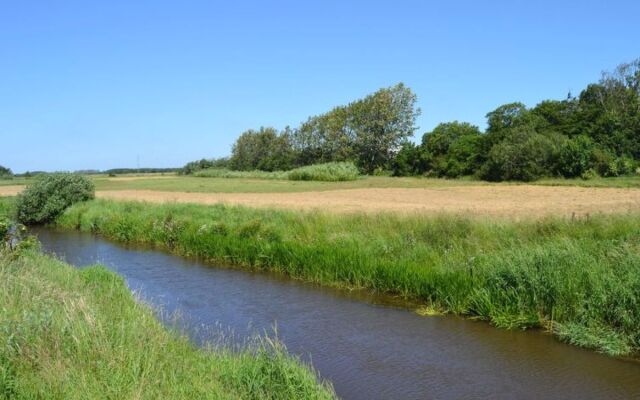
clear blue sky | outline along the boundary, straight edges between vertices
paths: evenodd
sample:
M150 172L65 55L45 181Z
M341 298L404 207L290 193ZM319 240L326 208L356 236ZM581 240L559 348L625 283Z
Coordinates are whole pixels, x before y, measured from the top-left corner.
M0 8L0 163L20 173L26 170L70 170L94 168L135 167L137 155L141 166L180 166L192 159L227 155L235 138L247 128L295 126L306 118L400 81L413 88L424 114L419 118L419 135L443 121L463 120L485 127L484 114L499 105L518 100L530 106L546 98L563 99L569 90L576 94L588 83L598 80L600 72L640 56L640 2L634 1L335 1L170 1L20 1L5 1Z

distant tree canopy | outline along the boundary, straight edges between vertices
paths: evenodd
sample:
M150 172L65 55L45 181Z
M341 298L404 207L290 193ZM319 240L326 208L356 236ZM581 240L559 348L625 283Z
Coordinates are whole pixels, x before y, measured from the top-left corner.
M570 95L564 100L545 100L530 109L518 102L502 105L487 114L487 130L483 133L469 124L456 122L440 124L431 132L425 134L420 145L404 145L393 163L394 175L428 174L433 176L454 177L465 175L474 175L482 179L495 181L508 180L531 181L544 176L579 177L589 177L598 174L602 176L617 176L636 172L640 158L640 60L621 65L613 72L604 74L598 83L589 85L577 98Z
M304 165L334 161L354 161L365 173L371 173L378 169L387 169L400 148L416 131L415 121L420 112L416 107L417 96L409 89L401 83L392 87L383 89L345 106L337 107L325 114L312 117L292 133L293 144L299 165Z
M8 179L13 177L13 173L12 173L11 169L4 167L0 165L0 179Z
M599 82L588 85L577 98L569 95L563 100L545 100L531 109L519 102L504 104L486 114L487 126L485 133L470 123L455 121L441 124L423 135L421 143L415 144L410 141L416 130L416 118L420 114L414 93L401 83L378 91L344 106L339 106L326 113L311 117L296 128L287 128L280 132L273 128L246 131L236 140L227 167L238 170L285 170L306 165L338 161L352 161L365 173L374 173L381 170L391 170L394 175L424 175L444 177L474 176L488 180L534 180L544 176L580 177L625 175L636 172L640 158L640 59L618 66L612 73L604 73ZM202 161L187 164L183 170L189 174L193 165Z
M248 130L241 134L234 144L228 162L222 163L217 160L201 160L188 163L180 172L190 174L200 169L218 167L227 167L234 170L261 170L266 171L287 170L302 166L329 162L352 161L364 172L369 173L390 168L392 163L401 147L416 131L415 121L421 110L416 108L416 95L401 83L391 87L381 89L374 93L344 106L339 106L324 114L311 117L297 128L286 127L282 132L270 127L262 127L257 130Z

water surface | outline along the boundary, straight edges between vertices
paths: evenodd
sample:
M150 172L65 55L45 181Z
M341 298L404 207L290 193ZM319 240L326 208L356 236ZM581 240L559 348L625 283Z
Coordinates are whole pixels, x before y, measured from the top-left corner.
M323 288L273 275L220 268L201 262L171 255L161 251L121 246L87 233L38 229L37 233L45 250L56 254L71 264L81 266L100 263L124 276L130 288L139 292L145 300L171 313L177 312L185 318L182 323L196 342L211 340L217 325L232 329L239 338L277 326L279 339L287 345L289 351L311 361L322 377L332 381L340 398L349 399L640 399L640 362L612 358L563 344L543 333L498 330L486 324L453 317L421 317L405 308L393 306L389 298L364 293Z

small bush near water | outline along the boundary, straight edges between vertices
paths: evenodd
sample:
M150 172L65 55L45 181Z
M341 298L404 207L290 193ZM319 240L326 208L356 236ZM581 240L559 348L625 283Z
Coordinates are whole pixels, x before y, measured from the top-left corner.
M16 204L17 217L20 222L27 224L37 224L49 222L62 213L66 208L75 203L95 198L95 188L93 182L88 178L79 174L63 173L56 173L41 175L18 196Z
M255 170L256 171L237 171L220 168L212 168L200 170L193 173L193 176L200 177L229 178L276 179L300 181L330 181L334 182L341 181L350 181L358 179L360 175L358 168L352 162L331 162L327 163L306 166L287 171L275 171L271 172Z
M300 361L287 355L280 343L264 338L250 342L249 347L233 347L224 340L207 349L199 349L185 337L162 326L149 307L135 300L122 278L99 265L79 270L32 250L26 250L17 255L0 252L0 399L94 399L98 398L121 399L326 399L335 398L330 386L319 383L316 374Z
M59 225L98 233L115 240L144 243L166 247L179 254L252 268L280 271L293 277L328 285L371 289L421 301L433 309L482 319L502 328L544 328L568 342L614 355L634 354L640 352L640 214L597 216L583 219L551 218L518 222L503 220L492 221L461 216L342 215L264 210L218 205L155 205L97 200L72 206L58 220Z

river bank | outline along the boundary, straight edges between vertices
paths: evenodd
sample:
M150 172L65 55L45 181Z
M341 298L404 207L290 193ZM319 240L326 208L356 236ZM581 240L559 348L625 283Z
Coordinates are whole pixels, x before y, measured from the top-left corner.
M57 220L59 226L93 232L124 243L144 243L166 248L177 254L202 257L209 260L247 268L277 271L292 277L325 285L369 289L420 301L426 313L452 313L485 320L498 327L513 329L543 328L569 343L614 355L632 355L637 353L640 341L640 299L640 214L626 214L575 219L558 217L518 222L482 220L453 215L431 216L401 216L388 214L340 216L317 212L310 213L252 209L240 207L172 204L156 205L146 203L98 200L72 206Z
M333 398L332 388L319 385L316 376L305 364L287 355L281 345L267 339L256 339L251 345L240 350L227 347L222 343L209 348L199 349L182 334L166 330L148 306L136 300L120 276L98 265L80 270L34 251L26 251L19 254L0 254L0 344L0 398L49 398L53 399L120 398L156 399L161 398L186 399L198 398L217 399L297 399L301 398L324 399Z

